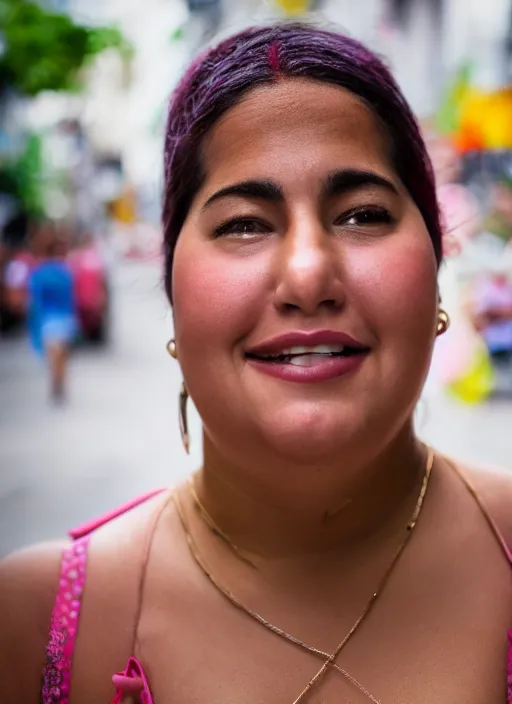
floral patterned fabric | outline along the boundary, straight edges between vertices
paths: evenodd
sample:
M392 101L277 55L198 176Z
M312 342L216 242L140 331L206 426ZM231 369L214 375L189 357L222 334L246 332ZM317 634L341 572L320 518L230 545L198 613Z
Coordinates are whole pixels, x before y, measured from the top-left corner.
M82 596L85 584L86 573L87 551L89 537L86 536L75 542L63 552L58 593L52 615L50 628L49 639L46 650L46 663L43 673L42 704L69 704L69 697L71 681L71 667L76 635L78 627Z

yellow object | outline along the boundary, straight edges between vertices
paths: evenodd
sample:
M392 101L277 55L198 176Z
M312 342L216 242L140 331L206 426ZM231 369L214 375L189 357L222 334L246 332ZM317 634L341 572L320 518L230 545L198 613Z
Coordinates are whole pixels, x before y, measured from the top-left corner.
M293 16L299 16L307 12L309 8L310 4L310 0L275 0L276 4L288 15Z
M131 224L137 221L137 210L135 192L128 186L119 197L111 203L111 214L113 218L119 222L126 224Z
M448 391L459 399L466 403L471 404L479 403L487 398L494 388L495 376L489 354L485 346L482 344L476 349L473 361L467 370L455 381L448 384Z
M474 89L469 89L461 101L460 110L460 117L459 136L462 146L467 142L468 148L497 149L512 149L512 91L510 87L491 93L487 93Z

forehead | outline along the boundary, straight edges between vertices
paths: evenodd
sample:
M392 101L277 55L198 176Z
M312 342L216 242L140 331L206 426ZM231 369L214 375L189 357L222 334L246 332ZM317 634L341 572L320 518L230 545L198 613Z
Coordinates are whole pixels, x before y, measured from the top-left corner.
M285 182L293 177L295 181L303 174L323 176L327 170L343 167L369 168L388 175L395 175L388 143L383 127L368 106L354 94L340 87L304 79L286 79L277 83L256 88L218 120L205 140L203 151L207 180L228 181L238 178L246 178L249 174L270 175Z

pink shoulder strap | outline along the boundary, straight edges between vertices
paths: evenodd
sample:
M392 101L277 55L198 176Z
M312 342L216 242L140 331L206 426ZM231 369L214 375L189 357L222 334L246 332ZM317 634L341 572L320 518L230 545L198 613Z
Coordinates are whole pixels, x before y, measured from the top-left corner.
M510 630L508 634L508 643L509 645L508 650L507 673L507 690L508 696L507 700L508 704L512 704L512 630Z
M459 468L457 463L450 458L446 457L448 463L458 476L471 494L500 546L507 561L512 567L512 550L492 514L471 481ZM512 704L512 628L508 633L507 675L507 704Z
M93 519L70 531L69 532L70 537L75 540L90 534L100 527L104 525L123 514L138 506L157 495L163 492L162 488L157 490L153 490L127 502L105 514L98 518Z
M50 623L49 638L46 649L46 662L43 671L42 704L69 704L72 662L79 622L82 598L86 580L87 554L90 538L93 531L117 517L148 500L162 491L158 490L150 492L127 503L117 509L70 532L70 537L75 541L63 551L60 572L58 589Z
M42 704L69 704L72 660L80 613L82 595L85 583L87 555L89 536L86 535L72 544L63 551L58 590L50 624L49 638L46 649L46 662L43 672Z

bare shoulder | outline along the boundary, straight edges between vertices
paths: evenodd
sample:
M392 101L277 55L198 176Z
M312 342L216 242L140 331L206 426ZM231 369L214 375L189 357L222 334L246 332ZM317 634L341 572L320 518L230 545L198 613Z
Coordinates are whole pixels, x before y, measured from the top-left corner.
M136 612L139 585L152 528L166 504L165 492L98 528L91 537L88 550L87 575L73 666L72 688L77 702L110 701L112 697L111 675L125 667L133 642L133 625ZM58 589L62 552L69 544L68 540L34 546L14 553L0 562L0 656L3 665L2 694L12 704L38 704L51 616Z
M477 467L461 463L455 463L461 474L468 479L487 509L503 535L508 545L512 547L512 471L493 466L481 466Z
M45 649L51 615L58 586L61 554L67 543L63 541L34 546L14 553L0 562L0 655L3 664L2 693L6 699L14 704L20 703L27 704L38 702L45 656Z
M141 594L141 588L147 559L151 549L153 534L159 524L168 503L169 492L163 492L96 529L91 538L88 551L86 588L83 597L78 636L74 655L72 688L75 701L79 704L95 701L111 701L113 695L112 684L112 675L125 669L129 657L133 656L134 639Z

